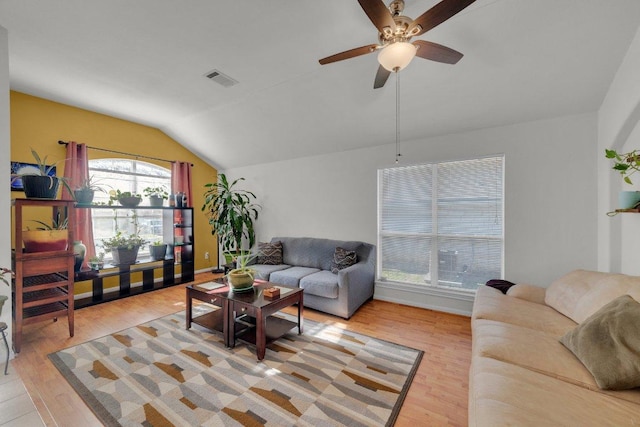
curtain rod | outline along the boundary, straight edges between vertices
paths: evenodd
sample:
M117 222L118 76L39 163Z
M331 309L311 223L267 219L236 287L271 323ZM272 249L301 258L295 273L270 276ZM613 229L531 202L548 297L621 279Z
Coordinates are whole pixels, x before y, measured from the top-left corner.
M90 149L117 154L125 155L130 156L137 158L151 159L152 160L161 161L171 163L176 163L177 161L141 155L129 153L108 149L98 147L94 147L87 145L87 148ZM58 144L67 146L68 142L63 141L59 139ZM190 162L190 166L194 167L194 164Z

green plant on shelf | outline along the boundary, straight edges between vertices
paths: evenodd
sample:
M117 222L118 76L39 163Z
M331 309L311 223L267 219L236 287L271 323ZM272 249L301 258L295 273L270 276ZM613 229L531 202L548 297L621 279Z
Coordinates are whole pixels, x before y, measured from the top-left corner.
M165 200L167 200L169 195L165 186L159 186L157 187L147 187L143 189L143 192L144 196L149 197L154 197L161 198Z
M633 184L629 177L640 170L640 150L636 150L626 153L619 153L614 149L605 149L606 158L614 160L614 164L613 169L619 172L623 179L628 184Z
M109 199L108 205L111 206L116 202L120 201L120 199L127 198L140 198L141 200L142 196L138 193L136 193L128 191L122 192L118 189L114 190L110 190L109 193L110 198Z
M115 235L109 238L102 239L102 245L105 250L110 251L114 249L121 248L132 249L135 247L141 247L149 242L137 234L125 234L121 231L118 231Z

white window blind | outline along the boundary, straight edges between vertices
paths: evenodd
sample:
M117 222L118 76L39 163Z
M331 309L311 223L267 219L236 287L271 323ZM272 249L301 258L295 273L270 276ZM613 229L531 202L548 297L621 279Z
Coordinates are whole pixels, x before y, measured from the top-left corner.
M491 278L502 278L503 251L503 156L460 161L391 168L379 171L379 227L378 238L379 256L378 275L380 280L439 287L473 290Z

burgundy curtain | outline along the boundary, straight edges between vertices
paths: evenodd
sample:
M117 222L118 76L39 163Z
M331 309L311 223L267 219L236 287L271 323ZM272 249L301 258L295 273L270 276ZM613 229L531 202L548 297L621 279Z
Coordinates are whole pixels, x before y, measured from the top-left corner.
M75 142L68 142L65 162L64 175L71 189L74 189L78 187L89 178L87 148L86 144L79 144ZM87 260L96 255L93 235L91 209L76 209L76 218L73 224L73 233L74 239L82 241L86 247L86 253L83 268L87 267ZM73 197L65 187L62 193L63 199L73 199Z
M186 194L186 202L185 207L189 207L193 206L192 189L191 164L186 162L176 162L178 161L172 163L171 174L171 189L173 194L182 193Z

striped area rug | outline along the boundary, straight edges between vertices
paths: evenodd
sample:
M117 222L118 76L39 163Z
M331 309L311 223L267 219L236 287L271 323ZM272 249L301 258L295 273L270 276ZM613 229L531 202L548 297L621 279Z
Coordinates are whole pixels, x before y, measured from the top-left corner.
M297 328L268 346L266 358L258 363L254 347L241 342L233 349L225 348L220 334L212 333L196 325L186 331L183 311L51 354L49 358L104 424L110 426L392 426L424 352L305 319L304 335L297 335Z

